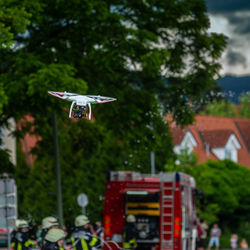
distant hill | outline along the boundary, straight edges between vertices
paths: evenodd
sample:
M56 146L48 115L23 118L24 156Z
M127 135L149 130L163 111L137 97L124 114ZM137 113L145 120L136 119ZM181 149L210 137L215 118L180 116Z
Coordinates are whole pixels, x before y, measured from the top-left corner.
M217 84L222 87L226 94L226 98L233 102L234 103L238 104L238 97L242 94L247 92L250 91L250 76L245 76L239 77L228 75L225 76L225 77L217 79Z

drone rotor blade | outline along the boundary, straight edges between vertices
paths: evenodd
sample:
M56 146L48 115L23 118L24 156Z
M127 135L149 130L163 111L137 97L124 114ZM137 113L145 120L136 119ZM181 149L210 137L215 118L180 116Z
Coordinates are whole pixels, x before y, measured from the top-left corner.
M71 118L72 112L73 107L76 102L74 100L71 105L69 114L69 118Z

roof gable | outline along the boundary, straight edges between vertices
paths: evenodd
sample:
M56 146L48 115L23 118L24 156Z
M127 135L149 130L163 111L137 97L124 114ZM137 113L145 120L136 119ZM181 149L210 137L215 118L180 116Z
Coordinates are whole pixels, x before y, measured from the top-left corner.
M211 116L196 115L194 124L188 126L183 129L176 127L176 123L168 117L166 117L166 121L168 121L173 137L173 141L175 149L180 148L188 130L190 132L197 144L196 146L190 142L189 146L193 145L193 149L198 156L199 160L199 163L204 162L209 159L213 159L216 160L221 159L228 158L232 159L241 164L250 167L250 119L242 118L235 118ZM231 154L229 158L228 156Z
M225 146L225 148L230 149L240 149L241 147L241 146L239 142L234 134L231 134Z
M231 134L232 136L233 132L232 130L224 130L220 129L222 130L214 130L200 131L200 135L204 143L209 145L209 146L213 148L224 147L228 141Z

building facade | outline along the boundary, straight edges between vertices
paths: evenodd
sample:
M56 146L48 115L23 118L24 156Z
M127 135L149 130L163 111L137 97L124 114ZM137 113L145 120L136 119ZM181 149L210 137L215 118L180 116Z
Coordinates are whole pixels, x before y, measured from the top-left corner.
M184 149L189 152L194 151L198 158L198 163L204 162L210 159L215 160L220 160L229 159L235 162L250 168L250 119L242 118L234 118L211 116L196 115L194 123L182 129L176 126L176 124L169 116L165 119L169 122L173 139L174 151L177 155Z

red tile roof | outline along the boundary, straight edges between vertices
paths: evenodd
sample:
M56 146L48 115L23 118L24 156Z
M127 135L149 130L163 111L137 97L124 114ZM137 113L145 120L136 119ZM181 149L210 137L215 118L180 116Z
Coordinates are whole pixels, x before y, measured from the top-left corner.
M235 119L235 124L239 131L239 132L241 135L244 141L246 147L249 153L250 153L250 130L249 121L250 119L245 120L245 119L243 120Z
M209 146L214 148L223 147L225 146L230 136L231 135L233 134L233 130L226 130L220 129L222 130L210 130L200 131L200 135L204 143L208 144Z
M232 118L224 117L210 116L196 115L194 124L188 126L183 129L177 128L175 122L171 120L171 116L167 115L166 120L170 126L173 138L173 145L179 145L184 137L187 130L191 132L197 142L198 146L193 148L196 154L197 154L199 159L199 163L207 161L209 159L218 160L216 156L211 152L211 148L224 147L231 134L235 135L241 146L241 147L238 151L238 163L250 167L250 119L242 118ZM205 143L210 146L210 150L206 149Z
M179 145L182 141L185 135L186 131L180 128L170 128L173 139L173 140L174 145Z

